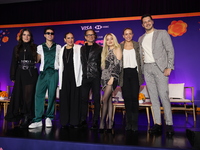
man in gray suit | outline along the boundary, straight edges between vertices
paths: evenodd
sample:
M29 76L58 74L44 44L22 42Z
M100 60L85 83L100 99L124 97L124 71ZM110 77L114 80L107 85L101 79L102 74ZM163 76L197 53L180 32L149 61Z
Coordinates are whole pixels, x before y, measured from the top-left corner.
M159 97L164 108L165 119L166 125L166 131L167 135L172 135L174 134L172 117L171 106L169 96L168 83L168 79L172 69L174 69L174 50L171 39L169 35L166 30L158 30L153 27L154 22L152 19L151 15L144 15L141 17L142 25L146 32L146 33L142 35L139 39L140 49L141 56L143 56L141 60L141 65L149 93L152 105L155 120L154 125L149 131L149 133L156 134L161 133L162 131L161 119L160 104Z

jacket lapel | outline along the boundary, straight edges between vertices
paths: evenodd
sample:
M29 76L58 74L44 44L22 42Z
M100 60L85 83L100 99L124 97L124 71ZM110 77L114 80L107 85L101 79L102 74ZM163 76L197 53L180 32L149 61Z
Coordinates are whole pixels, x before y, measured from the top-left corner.
M138 64L139 57L138 56L138 52L135 50L139 47L138 43L137 43L133 41L132 40L135 52L135 56Z
M153 52L155 48L155 44L158 34L158 32L155 28L154 31L152 41L152 50Z

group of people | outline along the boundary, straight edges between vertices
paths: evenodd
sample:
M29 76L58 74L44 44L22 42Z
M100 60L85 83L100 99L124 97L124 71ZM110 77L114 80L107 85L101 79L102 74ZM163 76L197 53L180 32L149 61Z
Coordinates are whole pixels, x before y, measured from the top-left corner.
M172 115L169 97L168 86L168 78L174 66L174 50L171 39L166 30L158 30L154 28L154 22L150 14L141 16L141 22L146 32L139 38L139 42L133 41L133 32L131 28L124 29L123 34L124 41L119 44L116 37L113 33L109 33L104 36L103 47L95 43L97 36L96 32L92 29L86 30L84 35L86 42L84 46L74 44L74 37L73 33L69 32L64 35L64 40L66 44L62 47L54 42L54 29L48 27L44 31L44 36L46 41L37 47L34 43L32 34L29 29L23 29L20 35L18 45L14 47L10 72L10 78L15 83L7 113L5 120L16 122L23 118L23 122L19 126L23 128L34 128L43 126L42 118L45 118L45 127L52 127L52 121L54 117L54 105L57 86L59 85L60 115L60 123L63 128L69 127L77 128L82 127L87 127L87 118L89 97L91 91L94 104L94 110L93 121L91 129L99 129L100 133L106 132L111 132L113 127L112 112L112 93L118 85L121 87L125 105L126 115L126 125L125 130L131 130L134 132L138 132L138 98L140 86L143 82L143 74L146 82L152 104L155 119L154 126L148 131L153 134L162 133L162 127L159 97L164 108L167 135L174 135ZM48 106L44 115L44 109L45 95L48 90ZM39 76L35 64L41 62L39 70ZM104 92L102 99L100 94L101 88ZM100 108L102 107L100 122L99 124Z

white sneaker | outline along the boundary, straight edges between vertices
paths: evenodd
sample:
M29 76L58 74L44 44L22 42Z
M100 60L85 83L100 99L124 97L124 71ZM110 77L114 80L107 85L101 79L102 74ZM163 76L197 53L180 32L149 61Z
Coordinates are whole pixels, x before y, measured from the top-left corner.
M46 118L45 123L46 127L52 127L52 122L50 118Z
M42 131L42 125L41 127L34 128L30 128L27 130L31 133L41 133Z
M31 128L35 128L43 126L42 125L42 121L38 122L31 123L28 127Z

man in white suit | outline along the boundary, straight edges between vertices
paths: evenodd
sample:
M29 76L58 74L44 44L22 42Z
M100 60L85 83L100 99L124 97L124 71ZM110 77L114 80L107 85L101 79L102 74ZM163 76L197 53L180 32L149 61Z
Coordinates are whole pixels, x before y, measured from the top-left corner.
M166 125L166 131L167 135L173 135L174 133L172 117L171 106L169 96L168 83L168 79L172 69L174 69L174 50L171 39L169 35L166 30L157 30L153 27L154 22L152 19L151 15L144 15L141 17L142 25L146 32L146 33L142 35L139 39L141 57L142 55L141 65L149 93L152 104L153 111L155 119L154 125L149 131L149 133L156 134L161 133L162 131L161 115L160 108L160 104L159 97L164 108L165 119Z

